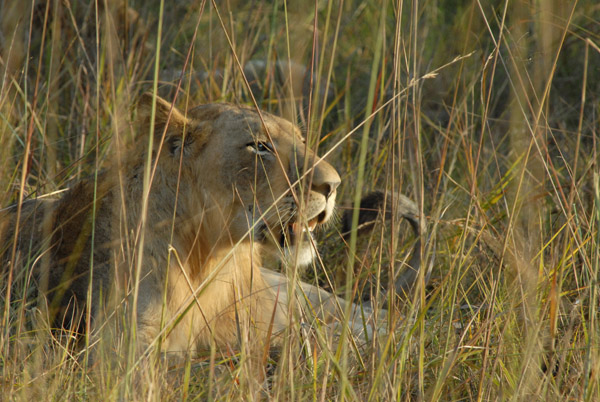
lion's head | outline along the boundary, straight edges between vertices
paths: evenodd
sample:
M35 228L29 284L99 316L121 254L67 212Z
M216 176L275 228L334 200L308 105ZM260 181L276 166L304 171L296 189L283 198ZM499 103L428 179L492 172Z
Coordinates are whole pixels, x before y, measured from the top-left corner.
M333 213L337 188L341 180L335 169L308 149L298 128L289 121L255 109L227 104L208 104L189 109L186 114L157 96L155 113L154 155L160 152L158 176L179 177L179 182L164 183L169 179L155 177L177 194L176 215L181 225L193 220L203 233L194 237L204 240L208 248L223 244L229 247L237 242L249 240L269 251L301 265L309 264L315 254L310 238L315 227L328 221ZM137 110L142 122L150 122L152 95L144 95ZM141 130L150 130L145 124Z

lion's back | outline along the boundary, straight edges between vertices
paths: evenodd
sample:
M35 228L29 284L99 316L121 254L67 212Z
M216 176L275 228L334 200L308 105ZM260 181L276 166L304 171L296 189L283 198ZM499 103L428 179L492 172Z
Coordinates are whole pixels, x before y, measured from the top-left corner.
M4 209L0 213L0 243L2 247L0 252L1 258L5 267L13 258L13 252L28 260L35 260L44 250L44 232L54 225L54 212L59 201L56 199L32 199L24 201L21 206L19 223L17 219L18 208L16 204ZM16 248L14 243L16 240Z
M8 284L9 273L12 273L11 284L12 301L23 299L19 293L24 290L30 295L32 288L36 294L42 289L46 289L49 301L56 303L59 309L72 305L82 306L86 299L90 274L92 237L97 244L106 243L106 224L99 225L94 231L92 208L93 193L90 192L89 184L81 183L68 191L60 198L30 199L21 204L20 216L17 223L18 207L15 205L0 211L0 261L2 265L0 272L0 291L5 295ZM93 277L99 279L94 287L99 288L107 279L109 275L103 265L99 265ZM98 202L95 218L101 222L107 221L102 215L109 214L111 209ZM98 260L109 260L109 252L100 247L93 254L99 256Z

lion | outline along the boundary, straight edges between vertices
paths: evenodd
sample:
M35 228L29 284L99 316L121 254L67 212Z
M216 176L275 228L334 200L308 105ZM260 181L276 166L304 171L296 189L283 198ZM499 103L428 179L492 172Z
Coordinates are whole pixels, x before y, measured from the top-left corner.
M254 108L226 104L206 104L183 111L158 96L144 93L137 107L139 136L124 160L73 186L61 198L31 200L0 213L0 244L10 245L4 249L6 297L15 284L35 284L55 321L76 327L81 321L96 329L119 306L132 313L139 350L148 350L160 340L161 352L187 353L210 348L213 343L222 348L237 348L242 341L278 346L296 311L303 320L318 320L328 326L346 322L352 334L363 334L373 311L365 310L315 286L297 280L296 276L264 268L260 262L267 255L277 255L289 266L309 265L316 256L313 232L331 222L341 178L335 169L307 147L299 129L289 121Z

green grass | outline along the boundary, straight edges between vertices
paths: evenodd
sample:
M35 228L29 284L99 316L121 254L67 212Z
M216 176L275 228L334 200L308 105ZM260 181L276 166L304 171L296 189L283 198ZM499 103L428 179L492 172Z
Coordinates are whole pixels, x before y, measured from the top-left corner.
M307 140L337 168L343 181L337 196L346 207L374 188L402 192L415 200L428 219L428 234L437 246L423 249L427 261L435 261L431 284L417 294L418 303L398 307L393 331L361 356L352 352L351 342L342 342L348 353L336 353L309 343L311 352L300 352L300 337L269 358L270 376L261 389L239 355L214 350L173 365L163 360L140 368L132 361L99 358L92 368L84 363L88 352L72 345L76 340L49 330L30 307L12 311L2 305L0 355L2 400L130 399L134 400L270 398L312 400L347 399L370 400L598 400L600 396L598 293L600 201L599 130L600 97L600 8L594 0L530 2L489 2L457 0L443 2L359 1L305 3L279 1L177 2L118 0L109 7L88 0L67 2L6 1L0 8L0 204L1 208L30 197L53 193L97 172L109 155L121 152L136 132L130 121L135 98L154 87L171 101L179 85L178 105L222 101L251 104L299 123L306 131ZM389 261L403 259L410 236L408 227L396 224L382 227L371 239L349 242L363 265L345 259L345 248L335 227L320 236L323 265L308 274L349 297L369 279L389 269ZM312 80L285 85L290 69L274 67L290 61L315 73ZM250 61L265 63L251 92L240 70ZM127 370L140 372L132 381Z

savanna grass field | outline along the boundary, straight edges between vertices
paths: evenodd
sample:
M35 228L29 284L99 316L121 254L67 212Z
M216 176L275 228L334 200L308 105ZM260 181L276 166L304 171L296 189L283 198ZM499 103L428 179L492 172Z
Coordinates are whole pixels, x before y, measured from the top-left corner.
M237 350L212 349L175 360L159 357L138 360L127 346L113 356L98 356L89 337L51 327L41 316L35 297L7 300L10 260L0 270L0 400L285 400L600 401L600 327L598 282L600 266L600 4L593 0L314 1L4 0L0 2L0 209L37 197L58 197L82 178L97 177L113 154L124 151L136 135L135 104L143 92L154 92L182 108L213 101L256 106L299 124L309 145L336 167L342 179L338 192L338 215L359 205L360 198L372 190L409 196L428 223L419 243L406 223L393 213L365 237L343 236L340 221L316 233L320 258L301 277L353 301L383 303L393 275L416 249L424 268L412 295L389 304L385 327L360 349L349 334L342 334L337 348L327 348L319 336L305 337L303 327L290 322L289 340L282 349L267 351L260 376ZM11 241L0 245L1 253L10 255Z

